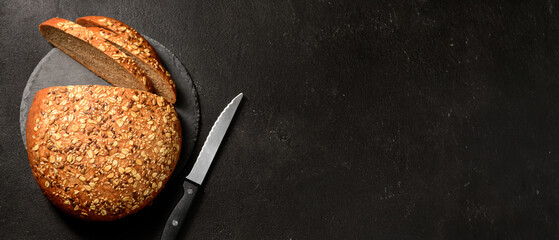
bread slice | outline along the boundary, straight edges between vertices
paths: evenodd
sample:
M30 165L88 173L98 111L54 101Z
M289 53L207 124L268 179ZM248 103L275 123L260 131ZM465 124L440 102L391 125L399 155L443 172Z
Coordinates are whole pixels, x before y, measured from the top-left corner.
M28 155L32 173L46 197L63 211L72 216L86 220L107 221L118 219L136 212L149 204L163 188L174 170L179 157L181 146L181 128L177 113L172 105L162 97L148 92L109 86L84 85L76 86L50 87L37 92L30 108L26 128L26 139Z
M68 20L57 18L53 18L40 24L39 29L44 38L56 47L77 61L97 75L115 86L123 87L147 91L152 91L152 86L143 70L127 55L102 38L96 37L94 33L86 28Z
M131 27L120 21L112 18L100 16L87 16L76 19L76 23L86 27L98 27L108 30L114 34L106 32L102 32L104 38L112 43L135 60L138 65L144 70L151 81L154 88L155 93L162 96L172 103L176 102L176 86L168 71L164 68L156 51L148 42L145 38ZM99 31L98 29L92 28L92 30Z

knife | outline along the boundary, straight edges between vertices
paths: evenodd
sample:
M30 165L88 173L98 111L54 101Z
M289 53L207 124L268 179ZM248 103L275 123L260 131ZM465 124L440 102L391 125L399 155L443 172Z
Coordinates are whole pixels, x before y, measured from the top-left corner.
M212 127L198 157L190 173L187 175L183 185L184 190L183 195L171 213L166 223L161 239L166 240L175 239L177 236L196 193L198 188L202 183L207 172L218 149L243 96L242 92L234 98L225 108L221 113Z

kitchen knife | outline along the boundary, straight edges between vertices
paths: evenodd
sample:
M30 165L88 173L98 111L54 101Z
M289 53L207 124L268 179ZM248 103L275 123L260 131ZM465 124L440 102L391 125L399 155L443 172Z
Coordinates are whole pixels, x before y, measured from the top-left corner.
M242 92L234 98L224 109L212 127L198 157L190 173L187 175L183 185L184 190L183 195L171 213L166 223L161 239L166 240L170 240L176 238L199 186L201 185L208 170L232 119L243 96Z

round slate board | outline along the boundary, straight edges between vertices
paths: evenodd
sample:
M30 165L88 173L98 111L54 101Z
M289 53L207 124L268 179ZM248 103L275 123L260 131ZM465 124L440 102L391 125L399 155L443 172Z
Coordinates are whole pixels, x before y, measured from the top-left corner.
M99 77L58 49L54 48L45 55L35 68L30 77L24 90L20 107L20 129L24 145L26 144L26 134L25 130L28 112L34 97L35 93L41 89L53 86L76 85L111 85ZM182 64L170 51L157 41L146 36L144 36L155 49L159 55L164 66L170 73L176 83L177 99L174 106L179 116L181 122L182 132L182 147L179 161L177 164L175 172L181 172L185 165L186 161L191 154L198 137L200 115L198 97L195 87L186 69Z

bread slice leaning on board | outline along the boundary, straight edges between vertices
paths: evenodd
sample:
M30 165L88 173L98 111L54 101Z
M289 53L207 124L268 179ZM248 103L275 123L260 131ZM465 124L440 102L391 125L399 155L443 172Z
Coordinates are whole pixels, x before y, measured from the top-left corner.
M93 31L100 33L102 37L115 45L120 50L124 52L134 59L139 66L145 71L153 86L155 93L162 96L170 102L175 104L176 98L176 86L168 71L164 68L158 55L154 48L150 45L146 39L134 29L126 24L116 19L102 16L87 16L76 19L76 23L89 28ZM101 30L106 28L106 31Z
M69 215L86 220L107 221L118 219L134 213L148 205L160 192L173 172L179 158L182 140L180 122L173 105L159 96L149 92L117 87L89 85L50 87L37 92L31 105L26 125L26 140L28 156L33 175L46 197L56 206Z
M78 24L68 20L60 18L53 18L40 24L39 29L44 38L56 47L100 77L115 86L147 91L152 91L152 85L145 73L136 63L133 59L104 39L98 37L90 30Z

